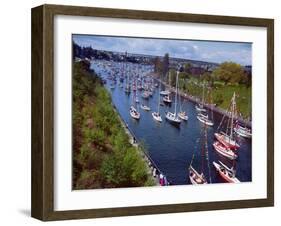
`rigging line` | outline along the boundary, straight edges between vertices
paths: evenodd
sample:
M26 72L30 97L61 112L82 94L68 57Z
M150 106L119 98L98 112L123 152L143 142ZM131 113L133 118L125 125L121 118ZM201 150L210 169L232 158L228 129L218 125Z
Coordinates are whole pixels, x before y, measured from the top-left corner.
M208 138L207 133L206 124L205 127L205 146L206 158L208 169L209 178L209 182L212 183L211 174L210 164L209 157L208 145L207 138Z

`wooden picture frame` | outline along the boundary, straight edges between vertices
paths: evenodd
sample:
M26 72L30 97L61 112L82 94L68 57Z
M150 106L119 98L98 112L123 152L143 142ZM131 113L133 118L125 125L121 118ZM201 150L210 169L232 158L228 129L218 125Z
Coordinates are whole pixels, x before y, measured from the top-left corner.
M32 196L31 209L32 217L45 221L58 220L122 216L135 215L168 213L192 211L213 210L242 208L274 206L274 23L273 19L249 18L241 17L219 16L189 14L130 10L119 9L99 8L52 5L43 5L32 9L32 117ZM263 27L267 29L267 160L267 198L263 199L255 199L232 201L226 201L195 203L184 203L164 205L145 206L114 208L108 208L80 210L58 211L54 211L54 155L53 151L54 143L53 135L54 129L54 25L54 15L62 15L135 19L148 20L199 23L223 25L233 25Z

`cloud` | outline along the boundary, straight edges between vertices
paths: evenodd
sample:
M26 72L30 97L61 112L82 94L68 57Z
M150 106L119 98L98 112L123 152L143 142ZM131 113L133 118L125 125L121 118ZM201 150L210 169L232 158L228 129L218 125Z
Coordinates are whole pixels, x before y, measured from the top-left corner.
M220 63L224 61L233 61L244 65L251 64L252 56L252 48L250 43L217 42L208 41L180 40L157 39L149 38L138 38L116 37L106 36L84 35L73 35L73 40L81 46L91 46L96 49L122 52L137 53L142 54L163 56L166 53L173 57L214 62Z

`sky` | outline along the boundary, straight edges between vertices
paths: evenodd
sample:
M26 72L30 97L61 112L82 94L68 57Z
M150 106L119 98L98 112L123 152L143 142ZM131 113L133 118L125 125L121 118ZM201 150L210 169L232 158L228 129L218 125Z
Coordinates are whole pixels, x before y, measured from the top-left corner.
M252 65L252 47L251 43L225 42L206 41L188 40L159 39L145 38L135 38L106 36L86 35L73 35L73 41L79 45L85 47L90 46L94 49L111 51L132 53L152 55L163 56L166 52L172 57L212 62L217 63L221 63L227 61L232 61L244 65Z

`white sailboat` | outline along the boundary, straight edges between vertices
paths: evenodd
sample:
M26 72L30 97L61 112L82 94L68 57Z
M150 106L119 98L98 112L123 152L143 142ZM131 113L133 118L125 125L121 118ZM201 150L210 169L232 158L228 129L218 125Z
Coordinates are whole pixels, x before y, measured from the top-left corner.
M176 83L176 87L175 102L175 108L174 113L170 112L167 112L166 115L166 119L171 123L175 125L179 125L181 123L181 119L178 117L177 112L177 97L178 89L177 91L178 87L178 76L179 72L177 70Z
M159 87L158 91L159 89L158 100L158 111L156 112L152 112L153 119L157 121L158 122L162 122L162 118L160 114L160 85Z
M131 117L137 120L141 119L140 118L140 114L136 109L135 107L131 106L130 109L130 113Z
M172 103L172 98L171 100L170 95L167 95L163 97L163 102L170 104Z
M130 108L130 114L133 119L139 120L140 118L140 114L138 110L132 105ZM134 104L135 103L136 93L134 92L132 103Z
M186 121L188 120L188 117L185 111L182 110L182 106L183 102L181 102L181 97L179 94L179 100L180 110L178 114L178 116L181 120Z
M146 111L150 111L150 107L143 104L141 104L141 108Z
M165 90L162 90L160 93L160 95L165 96L167 96L171 94L170 90L169 90L165 88ZM170 82L170 71L169 74L169 87L171 85Z
M204 107L204 97L205 85L203 81L203 87L202 96L202 100L200 104L199 102L196 106L195 104L195 109L199 112L206 112L206 109Z

